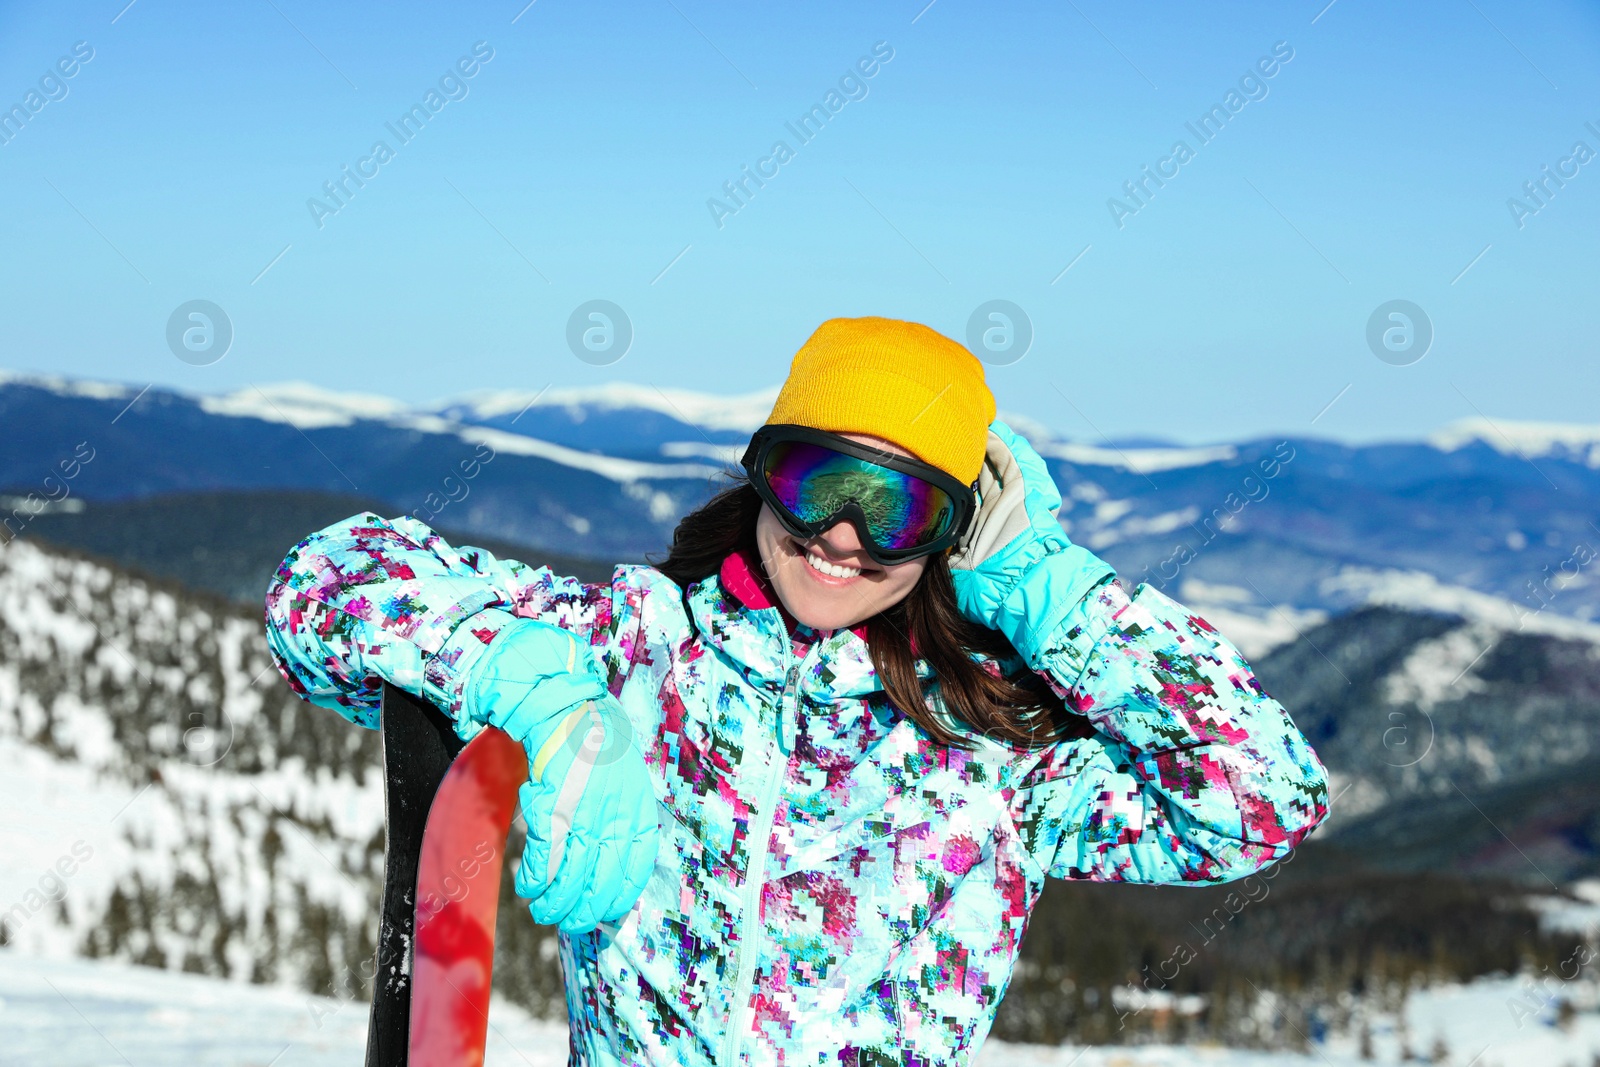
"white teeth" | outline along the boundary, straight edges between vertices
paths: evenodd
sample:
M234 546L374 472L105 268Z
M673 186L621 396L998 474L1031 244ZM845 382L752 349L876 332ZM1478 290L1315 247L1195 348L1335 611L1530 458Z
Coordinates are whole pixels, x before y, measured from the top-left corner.
M805 557L809 565L820 573L837 578L851 578L857 576L861 573L860 569L833 563L811 552L806 552Z

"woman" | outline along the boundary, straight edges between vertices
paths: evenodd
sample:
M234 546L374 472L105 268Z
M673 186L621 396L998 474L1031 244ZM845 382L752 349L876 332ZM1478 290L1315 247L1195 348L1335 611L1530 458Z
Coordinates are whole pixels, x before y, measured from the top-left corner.
M267 598L268 634L281 670L297 693L371 728L383 680L424 695L452 714L463 737L493 723L526 745L531 771L520 800L530 833L515 883L538 921L559 924L575 1063L966 1063L988 1032L1045 877L1187 884L1242 878L1284 857L1326 814L1326 774L1304 738L1226 640L1150 586L1125 595L1108 565L1066 537L1055 515L1061 499L1037 453L999 421L979 363L960 345L919 324L871 318L825 322L798 352L770 417L743 458L748 479L682 520L664 563L618 567L610 585L592 586L446 543L420 522L363 515L307 538L281 566Z

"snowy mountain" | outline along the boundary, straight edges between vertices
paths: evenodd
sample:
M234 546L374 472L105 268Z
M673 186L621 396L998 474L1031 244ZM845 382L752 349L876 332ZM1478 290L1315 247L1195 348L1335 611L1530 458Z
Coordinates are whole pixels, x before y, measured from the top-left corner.
M480 394L417 410L380 396L332 393L304 385L261 386L224 396L195 396L102 383L0 375L0 417L10 432L0 463L0 520L15 534L41 513L68 520L76 509L182 493L273 490L361 497L448 529L567 556L614 562L665 548L677 517L708 495L770 404L771 392L726 398L638 386ZM1351 446L1311 438L1261 439L1195 447L1059 439L1045 426L1020 419L1064 489L1063 525L1073 537L1106 557L1129 583L1146 581L1230 621L1229 633L1252 654L1283 643L1314 622L1374 600L1417 594L1456 600L1476 594L1497 599L1506 615L1600 619L1600 584L1591 580L1600 539L1600 428L1467 420L1423 441Z
M667 542L676 516L704 496L719 467L703 462L650 462L583 451L522 434L453 422L431 414L399 414L390 406L291 388L251 390L225 397L191 397L155 390L116 390L69 383L14 380L0 385L0 417L17 442L0 456L0 481L13 533L57 497L110 502L184 491L274 488L361 495L383 501L392 514L411 514L430 522L589 557L629 558Z

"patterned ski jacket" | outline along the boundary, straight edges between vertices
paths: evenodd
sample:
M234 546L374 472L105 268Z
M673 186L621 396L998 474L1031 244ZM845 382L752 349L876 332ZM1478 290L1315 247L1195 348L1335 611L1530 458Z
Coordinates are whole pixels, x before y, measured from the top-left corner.
M732 555L718 574L684 589L648 566L618 566L610 585L588 585L471 548L455 549L420 522L362 514L297 545L276 575L267 598L268 637L281 670L297 693L367 727L377 726L378 657L391 677L449 709L459 708L463 679L510 613L555 624L588 640L642 745L659 803L662 838L653 878L624 922L560 941L575 1062L587 1064L967 1064L988 1032L1046 877L1157 883L1221 882L1246 876L1284 857L1327 814L1326 772L1281 705L1264 692L1238 651L1205 621L1144 584L1130 598L1109 575L1080 600L1045 643L1043 675L1082 720L1082 736L1030 751L975 735L968 751L936 743L885 699L860 632L815 633L788 624L750 561Z

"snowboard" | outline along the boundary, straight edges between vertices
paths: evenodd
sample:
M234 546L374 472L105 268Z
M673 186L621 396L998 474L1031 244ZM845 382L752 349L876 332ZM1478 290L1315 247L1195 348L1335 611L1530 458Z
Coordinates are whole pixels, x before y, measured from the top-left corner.
M385 774L386 832L385 876L367 1054L367 1067L438 1067L482 1064L486 1044L496 916L507 840L520 785L528 779L523 747L498 729L486 728L470 744L459 741L450 718L430 703L389 685L382 695L381 728Z

